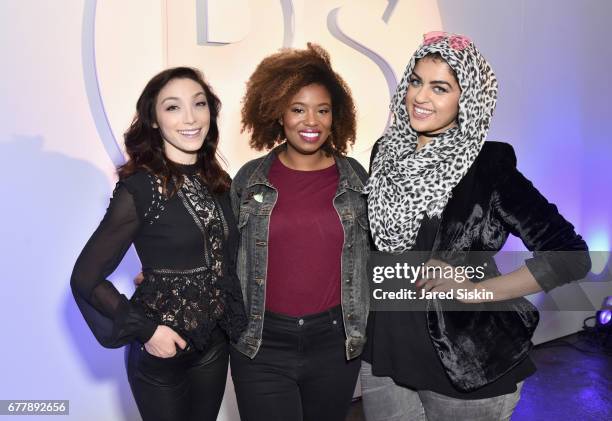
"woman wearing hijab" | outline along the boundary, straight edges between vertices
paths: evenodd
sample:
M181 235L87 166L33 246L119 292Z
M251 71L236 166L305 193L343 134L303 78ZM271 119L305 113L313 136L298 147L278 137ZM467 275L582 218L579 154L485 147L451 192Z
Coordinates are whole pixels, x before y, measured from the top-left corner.
M392 100L394 122L374 146L371 162L371 176L366 187L372 236L378 250L394 254L410 251L428 251L426 267L451 268L473 266L484 268L484 278L465 282L440 276L420 279L416 285L423 293L487 291L493 298L484 302L463 300L465 304L438 299L426 300L426 311L371 312L368 320L367 343L363 356L362 381L364 407L367 420L508 420L519 400L522 381L535 372L535 368L528 355L531 337L538 323L538 312L523 296L582 278L590 268L587 246L574 229L517 169L513 148L505 143L485 142L497 97L497 81L491 67L468 38L436 31L425 36L425 41L414 54ZM501 276L492 257L501 249L510 233L519 237L534 256L516 271ZM553 251L575 251L562 255Z

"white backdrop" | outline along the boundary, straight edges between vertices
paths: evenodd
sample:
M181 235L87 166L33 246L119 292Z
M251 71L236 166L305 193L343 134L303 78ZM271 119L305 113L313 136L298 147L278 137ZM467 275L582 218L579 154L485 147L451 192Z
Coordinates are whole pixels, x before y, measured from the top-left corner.
M239 108L245 80L261 58L284 46L304 47L306 41L318 42L330 51L334 65L352 87L358 108L358 140L352 154L366 166L370 147L387 123L387 106L393 85L424 32L441 29L468 34L491 62L501 83L500 100L489 139L509 141L516 147L520 169L554 202L594 249L609 250L611 202L609 193L612 144L608 131L612 90L608 75L612 59L608 26L612 4L605 0L564 1L418 0L242 0L238 1L172 0L0 0L0 49L3 75L0 79L0 167L2 171L0 229L2 342L0 360L0 399L70 399L71 420L130 420L139 418L124 375L122 350L105 350L97 344L76 309L69 290L69 276L76 257L103 214L115 181L114 166L121 161L121 134L131 119L137 97L148 78L166 66L191 65L202 69L223 101L221 150L232 174L255 153L248 149L246 136L239 132ZM586 312L567 312L544 316L535 341L546 340L579 330ZM140 264L132 250L112 278L121 290L131 294L131 279ZM232 387L230 382L219 420L238 420ZM594 302L610 291L610 284L589 286Z

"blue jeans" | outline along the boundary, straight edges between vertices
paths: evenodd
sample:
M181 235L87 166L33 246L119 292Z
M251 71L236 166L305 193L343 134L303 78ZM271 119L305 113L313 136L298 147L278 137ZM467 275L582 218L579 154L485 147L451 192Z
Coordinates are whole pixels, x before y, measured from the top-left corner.
M512 393L491 398L470 400L452 398L432 391L414 390L398 385L389 377L383 377L373 376L370 363L362 361L361 374L362 398L366 421L445 421L449 420L470 421L509 421L512 414L519 400L523 381L517 384L517 390Z

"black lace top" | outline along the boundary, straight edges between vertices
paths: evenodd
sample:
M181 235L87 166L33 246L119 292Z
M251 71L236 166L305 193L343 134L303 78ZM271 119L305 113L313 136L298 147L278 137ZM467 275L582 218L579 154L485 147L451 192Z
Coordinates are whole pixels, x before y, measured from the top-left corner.
M246 325L241 290L235 271L235 262L238 237L228 195L211 195L195 173L195 166L182 166L185 181L179 191L168 199L161 192L161 180L153 175L140 172L118 182L103 220L86 245L77 261L72 275L71 284L76 301L89 326L100 343L107 347L119 347L136 339L143 343L149 340L159 323L171 327L197 349L204 349L213 329L219 324L234 342ZM144 280L129 301L105 278L113 272L133 242L143 266Z

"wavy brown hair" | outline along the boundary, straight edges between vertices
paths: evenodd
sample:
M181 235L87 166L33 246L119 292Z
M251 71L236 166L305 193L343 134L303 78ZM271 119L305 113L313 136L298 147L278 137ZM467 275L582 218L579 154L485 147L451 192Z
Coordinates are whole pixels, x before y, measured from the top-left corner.
M250 146L258 150L270 149L284 140L284 132L279 120L289 105L292 98L300 89L311 84L320 84L329 91L332 102L332 132L322 148L329 153L346 154L348 146L354 144L356 133L356 114L354 104L349 87L339 75L333 70L328 53L322 47L308 42L306 49L284 49L263 59L249 79L243 100L242 115L242 131L251 131Z
M124 135L126 150L129 157L128 161L118 169L119 178L125 178L140 170L144 170L159 176L162 181L164 194L171 195L180 188L183 178L178 166L165 157L163 146L164 142L159 129L152 126L157 121L155 110L158 94L171 81L175 79L191 79L200 85L204 91L210 112L210 125L202 147L198 150L196 163L199 167L199 176L211 191L215 193L221 193L229 189L230 177L221 167L216 154L219 138L217 120L221 104L220 100L205 81L202 75L197 69L186 67L177 67L165 70L156 75L147 83L136 104L136 113L130 126Z

